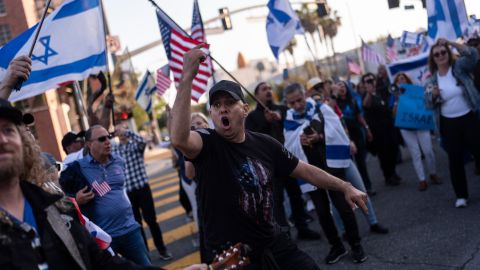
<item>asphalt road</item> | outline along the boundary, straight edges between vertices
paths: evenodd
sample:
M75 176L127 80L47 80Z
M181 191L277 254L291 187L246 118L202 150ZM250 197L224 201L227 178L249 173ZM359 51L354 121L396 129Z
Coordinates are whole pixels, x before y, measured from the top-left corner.
M455 198L449 179L447 156L443 150L436 147L437 166L438 174L443 181L443 185L430 185L426 192L417 191L418 181L406 148L402 149L403 162L397 166L397 171L403 180L399 186L387 187L384 183L377 159L369 155L368 162L369 172L377 195L372 198L379 222L390 229L390 233L386 235L371 234L367 223L361 212L357 210L357 219L364 249L369 257L363 264L354 264L350 256L346 256L334 265L326 265L323 261L330 248L324 237L317 241L296 241L296 230L292 227L292 236L300 247L315 259L322 269L470 269L480 269L480 177L474 175L473 162L467 164L466 169L470 194L469 206L463 210L454 208ZM168 247L174 256L174 261L164 262L159 259L155 251L150 252L153 262L168 269L180 269L189 264L198 262L199 256L193 243L196 237L194 228L179 205L178 200L174 199L178 192L175 188L178 184L169 160L165 158L161 160L151 160L147 167L149 174L153 180L151 184L157 186L151 190L161 194L155 197L156 202L168 202L158 204L157 215L168 211L169 215L163 215L160 225L168 239ZM312 229L320 231L319 221L315 220L309 225ZM311 211L311 216L315 218L315 214Z

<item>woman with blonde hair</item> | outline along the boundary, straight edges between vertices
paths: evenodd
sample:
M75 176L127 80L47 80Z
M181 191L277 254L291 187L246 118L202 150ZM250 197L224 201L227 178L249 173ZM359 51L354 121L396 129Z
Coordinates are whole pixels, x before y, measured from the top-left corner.
M475 114L480 110L480 93L475 87L470 74L475 67L478 57L476 49L465 45L443 39L439 39L430 49L429 60L429 68L432 75L426 82L425 102L427 107L435 109L436 114L439 121L439 129L448 155L451 180L457 199L454 207L462 208L467 206L468 190L464 162L464 152L467 147L478 161L480 157L480 123ZM457 60L449 47L455 48L460 54Z

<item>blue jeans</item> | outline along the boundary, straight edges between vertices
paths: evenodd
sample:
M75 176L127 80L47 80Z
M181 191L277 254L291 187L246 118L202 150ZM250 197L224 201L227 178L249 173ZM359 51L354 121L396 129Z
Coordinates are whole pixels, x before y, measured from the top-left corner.
M363 182L360 173L355 165L351 160L350 166L345 169L346 174L345 176L345 180L351 183L354 187L363 192L367 192ZM371 200L368 197L367 201L368 215L364 214L366 218L369 225L373 225L378 222L376 216ZM332 204L332 213L339 231L342 233L345 231L343 223L340 217L336 208Z
M125 258L139 265L144 266L151 266L151 262L143 239L141 234L140 227L134 230L123 235L118 237L112 238L111 246L114 251L120 254Z

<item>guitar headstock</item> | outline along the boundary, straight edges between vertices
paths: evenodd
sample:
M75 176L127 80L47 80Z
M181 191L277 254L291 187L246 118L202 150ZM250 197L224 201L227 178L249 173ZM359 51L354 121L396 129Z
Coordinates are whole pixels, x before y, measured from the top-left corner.
M248 246L241 243L238 243L233 246L228 249L229 250L224 250L220 255L216 255L212 263L209 267L210 270L240 270L251 262L247 256L250 249Z

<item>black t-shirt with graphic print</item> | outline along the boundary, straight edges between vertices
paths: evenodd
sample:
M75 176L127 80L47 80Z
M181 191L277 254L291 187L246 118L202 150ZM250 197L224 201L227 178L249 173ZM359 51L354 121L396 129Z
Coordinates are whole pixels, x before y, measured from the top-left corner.
M198 184L198 198L200 215L204 230L205 243L208 250L220 250L228 243L233 244L240 242L248 244L255 250L263 248L274 236L273 199L272 178L281 176L290 175L298 163L298 159L285 149L278 141L267 135L246 130L246 140L241 143L230 143L211 129L201 129L196 131L201 135L203 147L199 155L192 161L195 167Z

